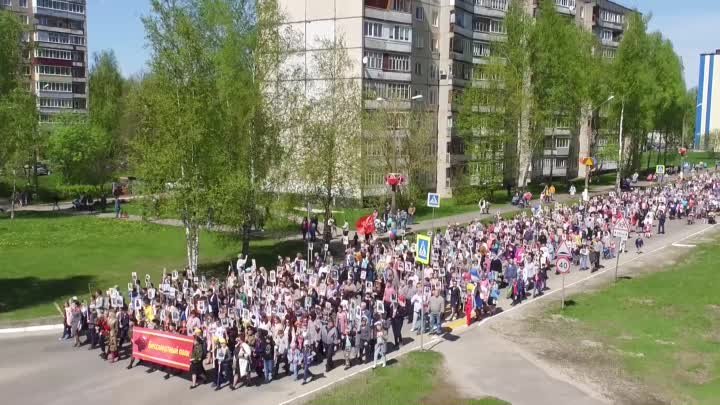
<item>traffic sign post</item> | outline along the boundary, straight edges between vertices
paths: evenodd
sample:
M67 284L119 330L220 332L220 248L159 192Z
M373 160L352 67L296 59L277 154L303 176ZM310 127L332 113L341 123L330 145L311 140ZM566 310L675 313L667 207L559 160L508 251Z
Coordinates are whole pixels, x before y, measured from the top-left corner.
M613 230L613 235L619 239L619 243L617 245L617 251L615 271L615 281L616 283L618 278L619 260L620 256L623 249L623 245L627 240L629 236L630 228L628 221L623 217L615 226Z
M569 258L566 256L559 256L556 261L556 269L562 276L562 280L561 309L564 309L565 295L565 275L570 272L571 264Z
M421 264L428 265L430 261L431 243L431 237L426 235L418 234L416 241L416 261Z
M434 218L435 208L439 208L440 206L440 198L438 193L428 193L427 198L427 207L433 208L432 209L432 213L431 226L432 234L430 235L434 235Z

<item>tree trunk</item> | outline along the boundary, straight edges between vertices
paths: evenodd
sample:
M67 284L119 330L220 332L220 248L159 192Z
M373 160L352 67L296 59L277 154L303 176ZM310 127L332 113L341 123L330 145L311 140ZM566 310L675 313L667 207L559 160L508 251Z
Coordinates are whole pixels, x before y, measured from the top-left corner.
M554 131L555 133L555 129L553 126L551 137L551 148L550 169L548 183L547 182L548 186L552 183L553 179L554 171L555 155L555 144L554 140L555 138Z
M245 256L249 255L250 247L250 225L246 222L242 227L241 234L242 232L242 254Z
M189 270L193 272L193 274L197 274L197 270L199 253L199 232L197 224L192 223L185 221L186 244L188 265Z
M11 198L11 217L10 215L11 220L14 219L15 215L15 211L16 191L16 170L13 170L13 188Z
M39 186L38 183L38 175L37 171L38 157L38 153L37 149L35 149L33 155L33 171L34 193L36 198L39 198L38 193Z

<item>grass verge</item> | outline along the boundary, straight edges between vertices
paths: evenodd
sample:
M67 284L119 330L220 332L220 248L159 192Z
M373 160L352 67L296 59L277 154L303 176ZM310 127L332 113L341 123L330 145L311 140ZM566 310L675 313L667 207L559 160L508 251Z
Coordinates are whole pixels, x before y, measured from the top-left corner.
M124 291L131 272L136 271L140 275L149 274L158 281L163 269L183 269L186 260L184 229L177 227L169 227L139 222L99 219L87 216L65 216L48 213L20 214L13 222L5 217L0 218L0 324L57 315L53 303L74 295L87 295L89 286L104 289L117 285ZM218 234L203 232L200 237L201 272L208 274L224 274L229 262L240 250L240 242ZM304 249L302 242L265 239L251 242L251 257L256 259L260 266L275 263L278 254L285 256Z
M472 400L459 398L454 388L443 381L442 355L436 352L429 351L423 352L416 351L403 356L398 363L390 367L378 369L358 375L335 389L324 391L306 404L311 405L394 405L398 404L409 405L511 405L507 402L494 398L485 398Z
M716 293L720 286L720 279L717 274L720 252L718 248L719 238L715 242L694 249L686 261L670 267L666 271L625 281L597 293L573 296L574 305L566 308L562 315L573 320L572 331L553 331L554 339L562 339L564 335L578 336L594 348L618 363L632 376L655 392L662 392L678 403L716 405L720 394L720 299Z

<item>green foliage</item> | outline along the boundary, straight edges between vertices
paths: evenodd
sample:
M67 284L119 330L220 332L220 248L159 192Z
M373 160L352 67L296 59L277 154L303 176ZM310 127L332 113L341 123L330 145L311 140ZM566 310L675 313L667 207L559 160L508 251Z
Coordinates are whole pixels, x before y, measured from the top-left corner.
M273 1L250 4L242 0L212 0L168 2L153 0L151 14L143 19L152 53L150 73L132 94L133 114L137 120L133 142L133 158L147 193L162 195L160 203L169 205L186 226L188 249L188 267L196 268L198 253L198 227L210 218L243 232L245 240L243 251L248 249L250 227L257 222L269 200L265 190L271 180L270 172L280 151L279 134L287 116L280 111L291 102L281 91L269 94L264 92L278 76L284 48L277 29L280 20Z
M57 118L56 122L52 127L48 142L47 155L62 174L63 180L70 184L90 184L98 186L109 180L113 169L112 164L112 148L113 140L110 134L104 128L93 124L87 116L79 114L67 114Z

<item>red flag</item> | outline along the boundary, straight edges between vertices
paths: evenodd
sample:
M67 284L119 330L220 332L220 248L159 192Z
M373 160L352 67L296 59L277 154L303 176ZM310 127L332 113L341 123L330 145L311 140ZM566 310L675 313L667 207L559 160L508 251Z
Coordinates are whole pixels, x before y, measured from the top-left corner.
M367 235L371 234L375 232L375 219L374 215L368 215L360 218L356 223L356 229L359 234Z

